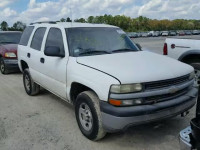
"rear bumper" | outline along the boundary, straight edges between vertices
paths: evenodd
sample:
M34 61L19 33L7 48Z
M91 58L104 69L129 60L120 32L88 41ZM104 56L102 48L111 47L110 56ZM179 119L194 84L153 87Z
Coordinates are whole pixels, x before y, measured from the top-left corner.
M130 126L136 125L159 120L172 117L180 114L188 110L194 106L195 105L198 93L198 89L196 88L192 88L191 90L182 96L166 101L150 105L133 106L129 107L116 107L109 104L105 102L100 102L100 105L102 113L102 117L104 129L108 132L116 132L122 130L124 130Z
M18 71L19 69L18 64L18 60L16 59L4 59L4 62L7 70L14 71Z

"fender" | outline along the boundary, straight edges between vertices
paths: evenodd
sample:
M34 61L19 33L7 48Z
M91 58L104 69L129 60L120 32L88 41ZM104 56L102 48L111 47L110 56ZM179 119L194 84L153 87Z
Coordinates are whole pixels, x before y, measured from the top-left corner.
M200 50L190 50L186 52L181 55L178 59L179 61L183 60L186 56L190 55L199 54L200 56Z

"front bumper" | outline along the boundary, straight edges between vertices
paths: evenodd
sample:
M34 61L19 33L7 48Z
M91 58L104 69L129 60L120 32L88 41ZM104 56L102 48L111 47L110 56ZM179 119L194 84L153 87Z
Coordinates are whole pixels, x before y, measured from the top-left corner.
M18 71L19 70L18 61L17 59L4 59L5 66L7 70L12 71Z
M159 120L175 116L180 114L188 110L194 106L195 105L198 93L198 89L196 88L191 88L187 93L179 97L170 100L157 103L149 105L131 106L129 107L116 107L111 105L106 102L100 102L100 106L102 114L103 125L105 130L108 132L116 132L122 130L124 130L130 126L136 125Z

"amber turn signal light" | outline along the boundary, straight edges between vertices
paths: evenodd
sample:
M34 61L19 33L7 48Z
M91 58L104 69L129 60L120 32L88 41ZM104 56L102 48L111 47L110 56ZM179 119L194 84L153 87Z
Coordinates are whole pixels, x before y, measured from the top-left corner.
M115 106L119 106L123 103L119 100L109 99L109 103Z

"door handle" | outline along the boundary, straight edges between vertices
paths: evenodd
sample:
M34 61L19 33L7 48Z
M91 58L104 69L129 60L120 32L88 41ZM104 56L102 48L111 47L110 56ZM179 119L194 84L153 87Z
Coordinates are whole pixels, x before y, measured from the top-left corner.
M40 58L40 62L43 63L45 62L45 59L44 58Z
M31 56L31 54L29 53L27 53L27 57L30 58Z

